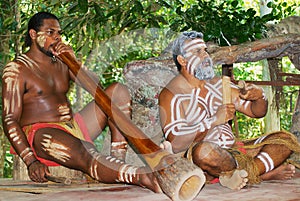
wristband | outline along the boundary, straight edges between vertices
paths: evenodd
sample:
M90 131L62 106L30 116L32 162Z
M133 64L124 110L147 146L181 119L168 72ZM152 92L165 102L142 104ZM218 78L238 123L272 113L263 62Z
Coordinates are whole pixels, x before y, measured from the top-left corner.
M28 170L30 166L34 163L38 161L37 159L33 160L27 167Z

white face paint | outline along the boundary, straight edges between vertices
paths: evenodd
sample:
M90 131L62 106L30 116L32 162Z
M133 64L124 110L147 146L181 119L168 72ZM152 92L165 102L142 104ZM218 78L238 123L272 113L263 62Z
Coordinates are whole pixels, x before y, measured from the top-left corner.
M44 47L46 40L45 32L38 32L37 35L37 42L41 48L45 48Z
M211 58L208 55L205 49L207 48L206 44L205 43L202 39L194 39L190 41L189 41L184 44L184 49L186 53L184 56L187 60L188 62L187 66L187 70L190 74L195 76L197 79L202 80L212 79L215 75L213 67L213 63Z

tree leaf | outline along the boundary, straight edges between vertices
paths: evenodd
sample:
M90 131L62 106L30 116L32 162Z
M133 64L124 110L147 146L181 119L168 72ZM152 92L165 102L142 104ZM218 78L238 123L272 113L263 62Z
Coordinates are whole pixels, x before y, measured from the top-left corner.
M78 4L80 12L83 13L87 13L88 9L88 0L78 0Z

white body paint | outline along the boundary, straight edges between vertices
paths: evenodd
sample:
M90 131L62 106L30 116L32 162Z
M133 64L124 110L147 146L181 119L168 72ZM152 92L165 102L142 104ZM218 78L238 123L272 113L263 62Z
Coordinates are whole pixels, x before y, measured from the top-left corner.
M234 143L234 136L231 128L229 124L220 125L212 128L211 124L214 120L214 116L219 106L222 105L222 95L221 91L222 85L222 80L219 80L217 83L213 84L206 83L205 87L207 90L207 94L204 98L198 95L201 93L200 88L193 89L190 94L178 94L173 97L171 104L171 123L165 126L164 130L166 139L171 132L174 136L179 135L184 135L193 134L198 131L203 132L208 129L208 131L204 140L215 143L224 148L230 148ZM183 103L188 106L183 107Z
M49 153L49 155L63 162L69 161L71 157L68 153L68 148L65 146L61 144L53 142L52 140L52 136L47 134L43 134L43 138L41 143L42 145L43 150Z
M125 164L124 164L120 167L119 172L119 177L118 181L121 182L131 183L133 182L133 178L137 176L136 175L137 167L131 165Z
M268 153L264 152L260 152L257 156L257 158L261 160L265 167L265 173L266 173L274 169L274 163L272 159L269 155Z
M70 111L70 107L69 109L68 105L60 105L58 108L58 112L59 112L61 116L60 117L60 121L69 121L71 118Z

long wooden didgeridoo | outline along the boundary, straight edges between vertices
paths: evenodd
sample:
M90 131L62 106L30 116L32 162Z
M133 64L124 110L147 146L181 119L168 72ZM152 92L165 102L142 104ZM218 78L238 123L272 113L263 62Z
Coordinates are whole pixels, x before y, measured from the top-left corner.
M123 114L111 100L101 87L83 71L80 71L80 64L67 52L59 54L60 59L66 64L82 85L87 91L93 95L96 103L118 128L131 144L135 147L136 151L140 154L154 173L164 193L175 201L181 201L192 200L197 196L205 182L205 177L201 169L186 159L181 157L177 157L162 149L150 139L136 126L133 123L130 119Z

